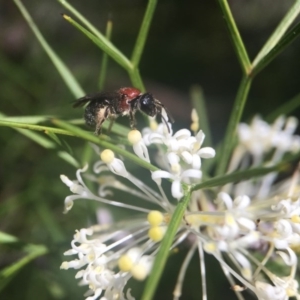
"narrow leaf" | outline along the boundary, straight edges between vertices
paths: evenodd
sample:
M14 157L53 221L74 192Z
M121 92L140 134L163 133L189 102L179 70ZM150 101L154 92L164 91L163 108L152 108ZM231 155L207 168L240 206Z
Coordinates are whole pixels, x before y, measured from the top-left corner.
M230 33L231 38L234 46L235 51L237 55L244 74L247 74L251 67L251 64L245 47L237 27L229 6L227 2L227 0L219 0L219 3L222 11L224 15L225 20Z
M22 2L18 0L13 0L20 10L23 16L30 27L43 48L48 55L51 60L67 86L76 99L85 94L83 90L73 75L64 63L52 49L46 41L26 9Z
M288 29L289 27L294 21L298 15L300 11L300 0L296 0L294 4L287 13L275 30L268 40L257 55L252 64L252 67L256 67L256 66L262 59L264 57L273 49Z
M129 71L132 69L132 64L108 39L101 35L101 38L93 33L92 33L86 29L74 20L69 16L65 14L63 14L64 19L74 26L93 42L101 49L109 55L119 64L126 70Z
M143 20L142 24L140 27L139 33L136 41L132 56L131 61L134 67L135 67L136 69L139 64L145 45L151 23L153 17L157 2L157 0L148 0L148 4Z
M298 23L295 27L282 38L274 48L263 57L261 59L256 65L251 72L251 76L254 76L267 66L271 61L275 58L283 51L299 36L300 32L300 23Z
M103 52L102 61L99 78L99 88L101 91L104 87L105 82L106 78L107 69L108 63L108 56L106 52ZM108 20L106 30L106 38L111 41L111 37L113 24L111 20Z

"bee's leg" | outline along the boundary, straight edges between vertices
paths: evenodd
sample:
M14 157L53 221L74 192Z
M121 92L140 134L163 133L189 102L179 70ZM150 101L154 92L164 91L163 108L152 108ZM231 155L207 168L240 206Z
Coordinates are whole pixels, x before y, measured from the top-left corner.
M134 114L134 112L130 111L129 113L130 125L131 129L135 129L136 125L136 120Z
M114 123L115 119L114 117L110 117L110 123L108 128L108 132L109 134Z
M101 122L97 123L95 132L95 136L96 134L97 136L102 134L102 125L105 120L104 118Z
M98 113L97 118L96 126L95 135L100 135L102 132L102 126L103 122L107 119L110 113L108 107L104 107L100 109Z

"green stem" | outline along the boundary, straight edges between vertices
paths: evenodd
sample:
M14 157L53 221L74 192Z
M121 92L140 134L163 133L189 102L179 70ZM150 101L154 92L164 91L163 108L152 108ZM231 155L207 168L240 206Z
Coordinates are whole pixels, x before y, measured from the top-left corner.
M224 15L225 20L229 30L231 36L235 51L237 55L244 74L248 74L251 68L251 64L248 55L241 37L232 14L229 6L227 2L227 0L219 0L219 4Z
M157 1L158 0L148 0L148 4L143 20L134 48L131 59L131 61L134 67L138 67L141 58L149 30L154 13L156 7Z
M240 121L245 105L251 84L252 78L245 75L242 79L239 88L230 118L222 148L222 150L218 160L218 165L216 174L219 175L224 174L231 154L232 149L234 145L235 138L237 126Z
M151 171L155 171L159 170L158 168L151 164L141 159L135 155L129 152L115 144L109 142L101 138L101 136L96 136L79 128L68 123L60 120L54 119L56 120L52 120L53 123L62 128L68 131L76 136L81 138L85 140L96 144L100 146L105 149L110 149L116 153L124 157L125 158L127 158L138 165L147 169Z
M133 86L139 89L143 92L147 91L146 90L139 72L139 69L137 68L135 68L129 72L129 75Z
M217 176L211 179L209 179L201 183L192 186L191 191L195 191L197 190L219 186L224 186L225 184L254 178L255 177L262 176L275 171L279 172L284 171L288 171L291 167L292 162L298 159L300 155L300 153L295 154L297 155L293 155L287 159L273 166L269 167L261 167L253 168L241 171L237 171L226 175Z
M73 135L71 132L64 130L56 128L38 125L29 124L17 122L4 121L0 120L0 126L5 126L15 128L20 128L34 130L38 131L42 131L47 134L49 132L51 132L57 134L67 135L71 136Z
M165 266L169 252L171 246L177 231L179 227L182 222L185 211L190 200L190 191L186 189L184 198L179 202L173 214L165 235L162 241L158 252L155 259L154 263L152 267L152 271L147 281L143 295L141 300L149 300L153 299L154 294L159 281Z

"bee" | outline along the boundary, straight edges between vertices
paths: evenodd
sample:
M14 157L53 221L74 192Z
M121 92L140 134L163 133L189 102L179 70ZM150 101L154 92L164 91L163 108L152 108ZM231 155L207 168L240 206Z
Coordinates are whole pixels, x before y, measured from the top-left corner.
M119 116L128 115L130 122L130 127L135 130L136 123L135 114L137 110L149 116L154 117L159 114L170 132L169 123L163 115L163 111L164 109L168 117L169 121L173 123L173 119L163 104L158 100L154 98L152 94L148 93L142 93L139 89L131 87L123 87L116 91L112 92L99 92L95 94L85 96L76 100L73 106L75 108L84 106L87 102L88 104L85 109L84 116L85 121L88 126L95 128L95 134L97 135L101 134L101 129L102 125L106 119L110 119L111 123L109 129L110 130L114 120Z

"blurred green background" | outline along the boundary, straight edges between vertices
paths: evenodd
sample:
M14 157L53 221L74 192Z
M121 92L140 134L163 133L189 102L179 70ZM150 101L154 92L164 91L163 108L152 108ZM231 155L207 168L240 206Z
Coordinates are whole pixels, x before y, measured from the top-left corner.
M63 215L63 200L69 193L58 177L63 173L71 178L75 178L75 169L57 156L56 151L44 149L13 129L1 127L0 132L0 230L20 238L24 243L45 244L51 252L24 267L5 287L0 294L0 299L83 299L84 288L78 288L74 271L60 271L59 267L62 260L62 253L69 248L69 244L75 229L87 226L86 211L74 207L68 215ZM191 108L189 90L193 84L201 85L205 95L209 119L215 143L222 138L241 77L241 71L223 19L217 1L179 1L163 0L158 3L140 66L140 70L147 90L151 92L167 106L176 120L175 129L189 126ZM13 1L0 1L0 112L8 116L43 115L57 116L65 120L82 117L82 111L73 109L71 103L75 100L24 20ZM66 11L57 1L43 0L27 0L23 2L48 42L71 70L87 93L97 91L102 57L101 51L60 16ZM255 79L243 118L247 120L257 112L266 115L283 103L299 93L300 40L297 40ZM99 29L104 32L109 16L113 22L112 42L129 57L148 1L128 0L107 0L89 1L71 0L72 4ZM243 0L229 2L238 26L251 58L253 58L294 1L288 0ZM156 299L170 299L179 267L178 262L182 261L186 252L183 245L182 251L172 256L167 268L173 276L165 274ZM200 286L198 261L196 256L186 278L183 299L200 299ZM223 280L220 269L214 261L208 258L212 269L208 271L215 281L209 283L209 299L217 299L225 293L230 293L227 282ZM112 90L131 85L127 74L114 62L110 60L106 80L106 90ZM4 268L22 257L23 253L17 245L14 249L6 245L1 245L0 267ZM82 141L71 138L66 138L76 157L80 158L86 149ZM143 285L139 285L131 292L137 296ZM128 126L128 120L124 118L117 121Z

